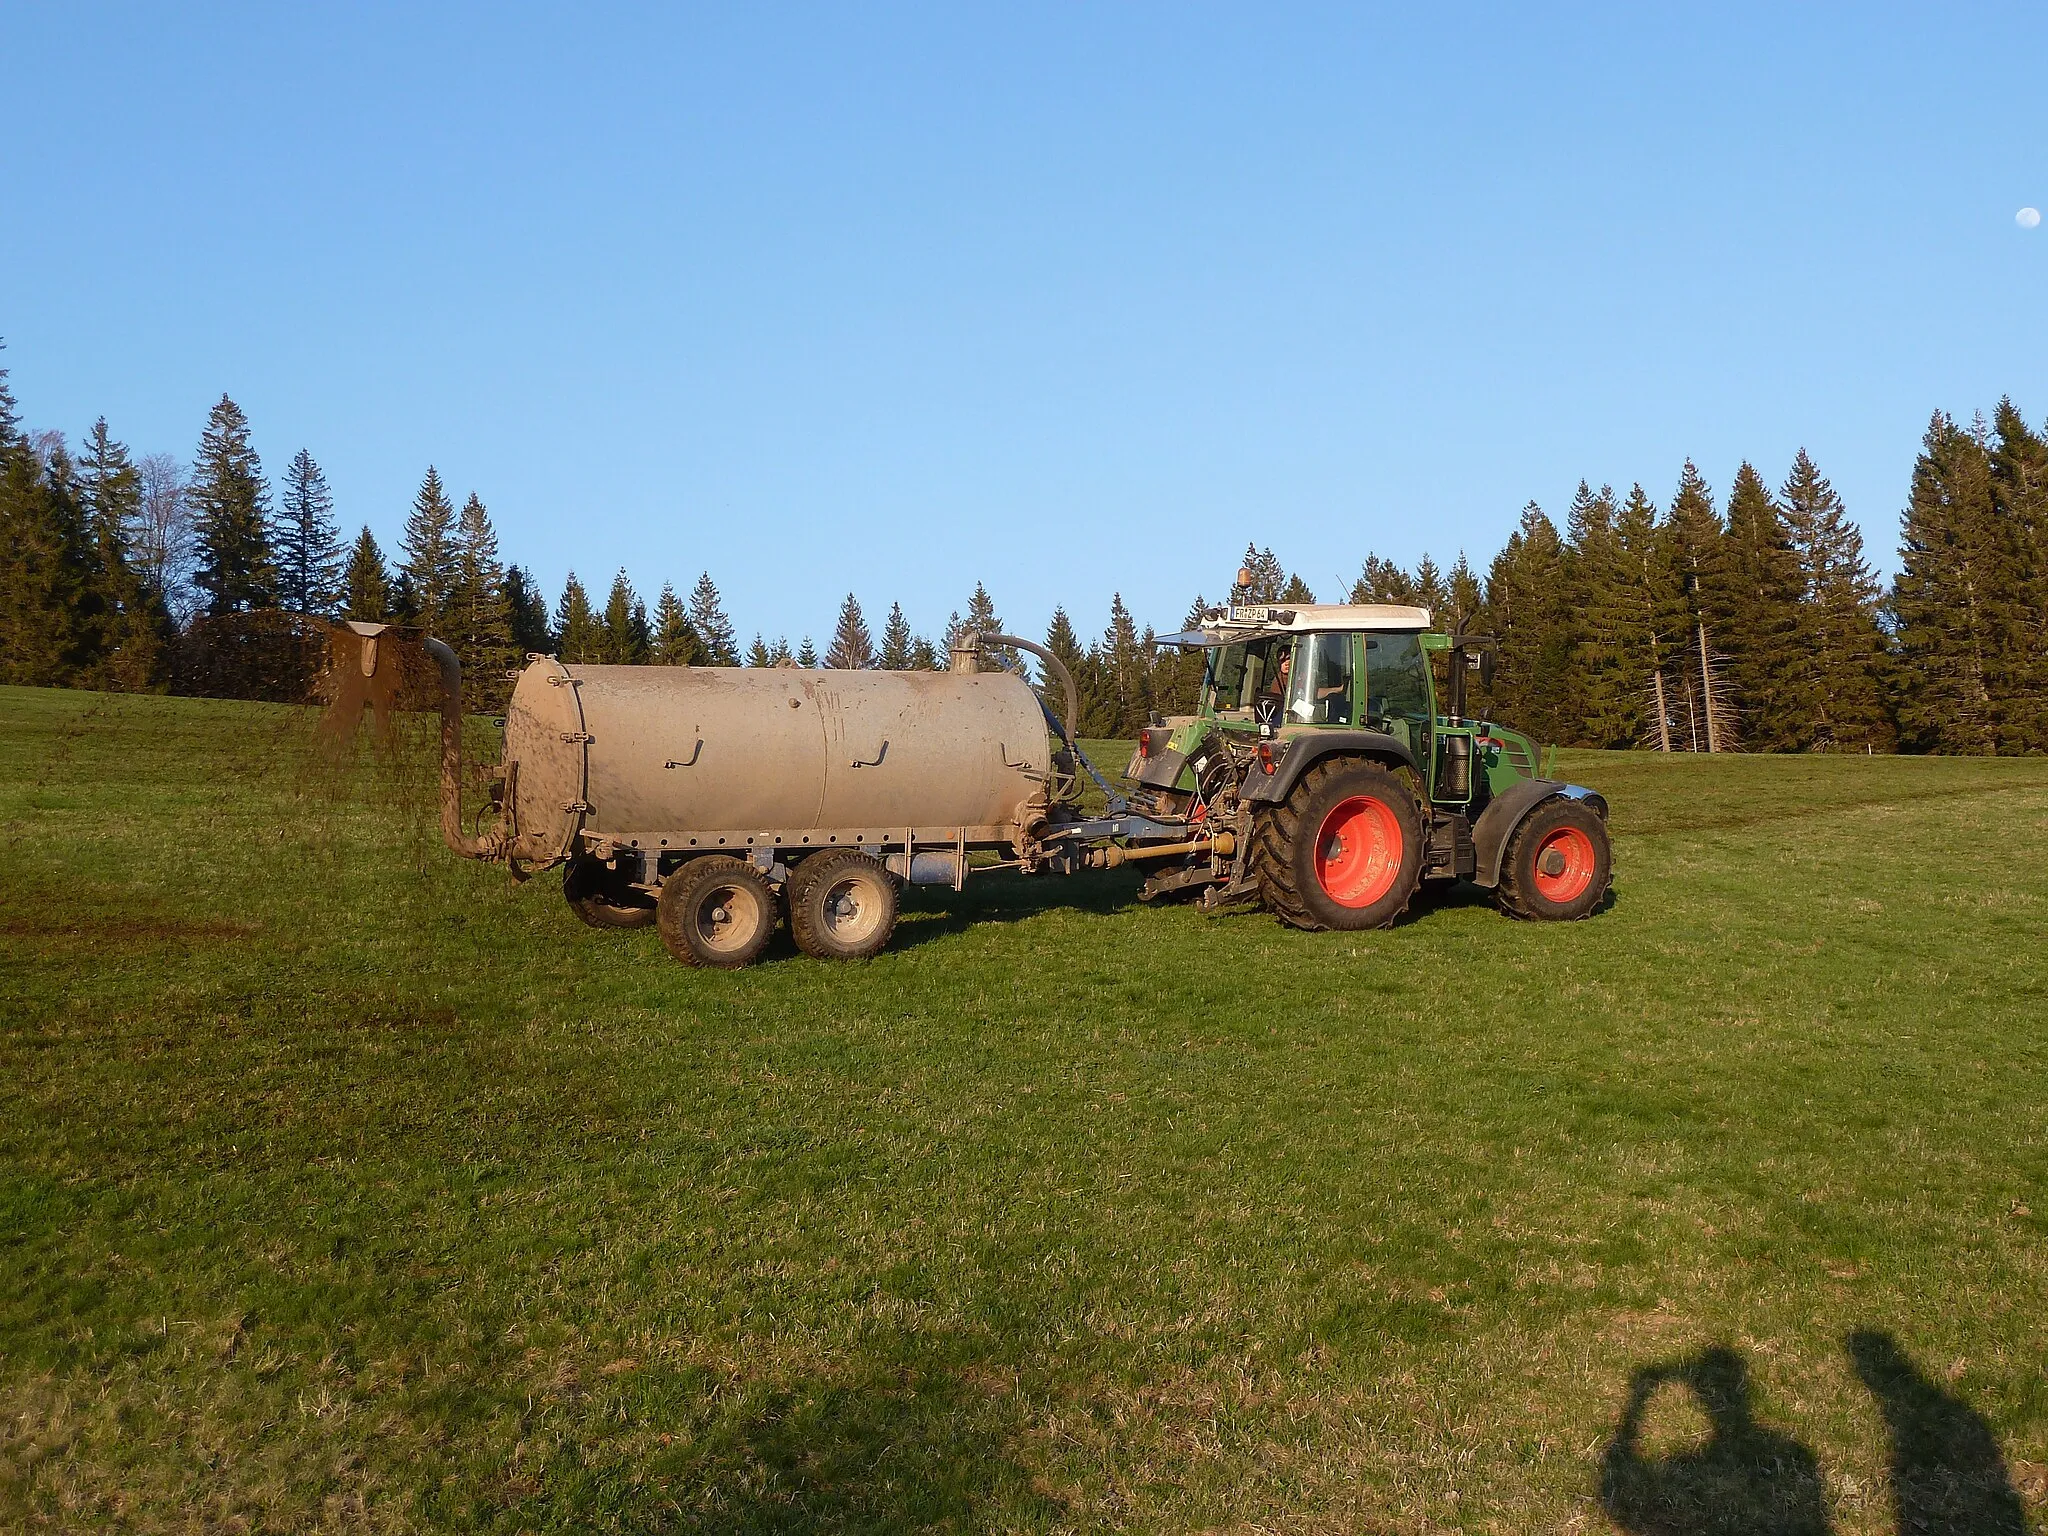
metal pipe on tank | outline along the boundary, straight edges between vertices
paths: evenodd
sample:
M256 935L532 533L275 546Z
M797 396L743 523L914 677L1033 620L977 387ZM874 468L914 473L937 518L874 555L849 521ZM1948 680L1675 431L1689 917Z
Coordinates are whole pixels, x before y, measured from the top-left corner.
M1063 739L1069 746L1074 745L1079 718L1079 705L1077 684L1070 671L1056 655L1041 645L1016 636L983 633L976 636L978 644L1019 649L1036 656L1059 678L1065 697L1067 710L1058 722Z
M422 648L436 663L440 681L441 825L444 841L454 851L466 857L487 859L496 857L503 845L503 823L480 837L470 837L463 829L461 797L462 787L462 698L460 662L451 648L438 638L427 637Z

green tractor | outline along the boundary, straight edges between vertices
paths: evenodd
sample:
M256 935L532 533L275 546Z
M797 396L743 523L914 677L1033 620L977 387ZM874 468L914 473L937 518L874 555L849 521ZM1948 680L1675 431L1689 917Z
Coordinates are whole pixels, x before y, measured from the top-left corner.
M1197 714L1160 721L1142 732L1128 770L1128 812L1165 825L1210 830L1209 844L1146 881L1145 896L1196 891L1209 908L1255 901L1299 929L1359 930L1390 925L1423 889L1466 880L1492 891L1501 910L1527 920L1586 918L1603 903L1612 880L1606 802L1591 790L1542 776L1537 748L1524 734L1466 715L1466 678L1476 670L1490 683L1494 644L1483 638L1434 632L1427 609L1386 605L1279 605L1236 602L1164 643L1207 653ZM1440 700L1432 657L1441 654L1445 686Z

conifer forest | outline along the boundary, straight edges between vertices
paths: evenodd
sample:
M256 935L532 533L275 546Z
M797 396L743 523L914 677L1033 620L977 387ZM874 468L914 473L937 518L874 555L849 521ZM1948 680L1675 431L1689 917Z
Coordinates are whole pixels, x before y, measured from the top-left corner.
M1839 495L1803 449L1779 475L1744 462L1723 492L1685 462L1668 493L1582 481L1560 521L1532 502L1483 566L1461 551L1446 568L1425 555L1412 570L1368 552L1348 590L1318 592L1264 548L1244 551L1253 601L1421 603L1443 628L1496 637L1498 667L1474 708L1556 745L1677 751L2048 753L2048 436L2005 399L1988 418L1933 414L1902 497L1897 576L1883 587ZM709 572L639 585L628 572L569 576L553 601L498 540L485 501L426 468L394 549L385 550L367 525L349 537L317 458L300 446L272 480L242 409L224 394L204 422L189 462L162 451L137 458L102 418L75 439L28 426L0 368L0 683L136 692L207 692L203 673L181 663L219 621L268 612L422 625L455 646L481 711L503 705L506 672L525 652L555 652L571 663L938 669L959 633L1005 628L989 588L979 582L939 635L915 634L898 603L848 596L827 627L794 620L741 637ZM1191 708L1201 660L1169 647L1117 597L1098 631L1056 608L1044 642L1082 682L1084 735L1129 736L1150 717ZM1197 594L1176 629L1213 603Z

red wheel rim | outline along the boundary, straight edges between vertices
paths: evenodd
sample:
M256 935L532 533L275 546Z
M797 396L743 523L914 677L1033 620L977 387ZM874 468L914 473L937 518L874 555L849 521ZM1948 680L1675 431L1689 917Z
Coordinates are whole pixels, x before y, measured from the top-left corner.
M1315 874L1324 892L1337 904L1350 908L1365 908L1384 897L1396 881L1403 861L1403 832L1393 808L1372 796L1355 796L1342 801L1329 812L1317 834L1315 846Z
M1546 835L1535 850L1533 881L1538 893L1549 902L1562 905L1575 900L1585 893L1593 879L1596 861L1592 841L1582 829L1567 826L1558 828Z

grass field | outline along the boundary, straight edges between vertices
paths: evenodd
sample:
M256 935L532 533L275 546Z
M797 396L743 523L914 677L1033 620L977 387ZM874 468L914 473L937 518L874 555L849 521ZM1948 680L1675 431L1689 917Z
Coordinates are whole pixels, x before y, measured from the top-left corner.
M1619 883L1611 909L1582 925L1524 926L1460 897L1368 936L1298 935L1264 917L1142 907L1121 875L917 895L888 954L832 968L790 954L733 975L677 967L652 935L585 930L547 876L523 888L439 849L417 761L328 770L308 754L305 716L264 706L0 690L0 1527L151 1530L1168 1531L2010 1531L2041 1528L2048 1485L2048 761L1563 757L1614 804Z

